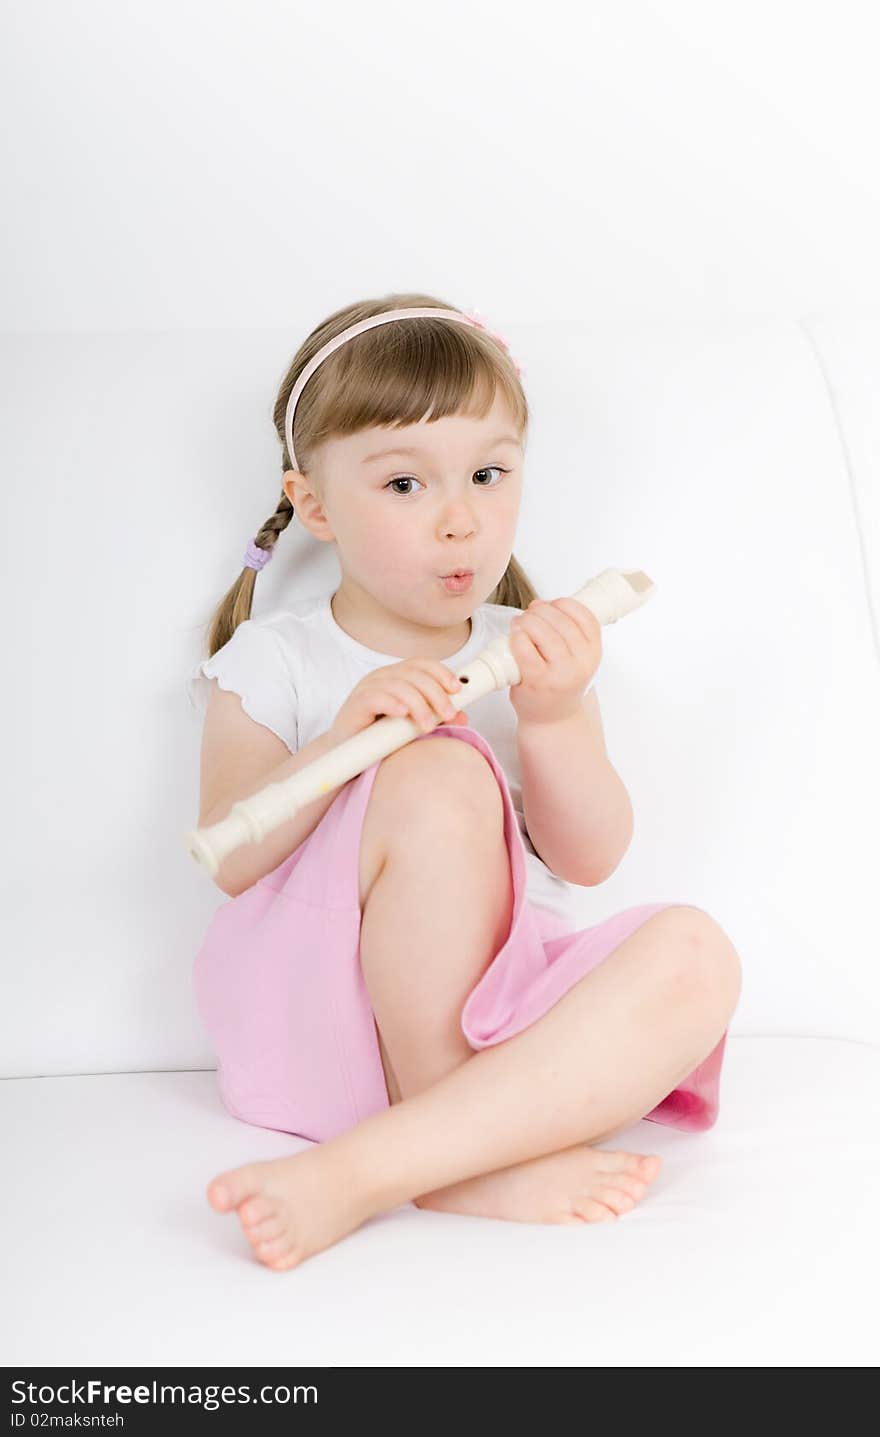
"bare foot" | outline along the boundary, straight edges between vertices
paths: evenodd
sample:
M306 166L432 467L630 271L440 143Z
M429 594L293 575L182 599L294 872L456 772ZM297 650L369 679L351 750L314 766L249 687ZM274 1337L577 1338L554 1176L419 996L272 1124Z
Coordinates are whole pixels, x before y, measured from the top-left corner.
M256 1257L273 1271L287 1270L338 1241L375 1214L376 1208L338 1159L333 1145L319 1144L289 1157L247 1164L218 1174L205 1190L209 1204L219 1213L235 1211ZM418 1207L528 1222L569 1223L607 1220L631 1209L660 1170L660 1157L605 1151L581 1143L568 1149L479 1176L417 1198Z
M208 1202L217 1212L226 1213L234 1209L257 1258L274 1271L295 1267L306 1258L334 1244L376 1213L335 1155L336 1150L328 1144L319 1144L288 1157L251 1163L218 1174L205 1189Z
M584 1143L478 1176L415 1198L416 1206L432 1210L524 1222L564 1224L611 1220L632 1209L662 1168L660 1156L601 1150Z

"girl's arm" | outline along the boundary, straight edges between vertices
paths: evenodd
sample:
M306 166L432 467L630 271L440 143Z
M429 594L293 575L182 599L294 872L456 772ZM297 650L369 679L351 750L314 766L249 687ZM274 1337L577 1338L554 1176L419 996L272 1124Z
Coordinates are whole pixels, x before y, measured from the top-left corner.
M199 827L206 827L226 817L235 802L253 795L272 783L282 781L325 754L332 745L325 733L292 754L279 737L245 713L238 693L222 690L214 679L208 701L202 736ZM291 819L275 828L259 842L243 844L228 855L214 875L214 883L230 897L237 897L262 877L273 871L307 838L340 791L340 784L299 810Z
M523 810L526 827L535 850L551 870L563 879L584 886L593 886L605 880L615 870L629 846L634 828L634 813L628 791L608 758L596 692L590 689L576 712L556 721L533 724L521 719L517 727L517 745L521 774Z

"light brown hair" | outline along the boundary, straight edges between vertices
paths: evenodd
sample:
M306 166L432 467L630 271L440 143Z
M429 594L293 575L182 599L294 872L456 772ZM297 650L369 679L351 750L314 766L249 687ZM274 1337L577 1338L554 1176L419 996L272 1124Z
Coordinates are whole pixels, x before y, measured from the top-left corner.
M511 356L486 330L424 315L404 322L379 325L352 338L326 358L304 388L294 414L293 443L300 472L308 475L320 444L331 437L346 436L372 426L401 426L461 413L485 418L499 390L508 403L525 445L529 419L528 405ZM298 377L312 358L329 340L360 320L394 309L432 307L456 310L456 306L422 293L394 293L379 299L352 303L330 315L308 335L295 355L281 383L273 408L273 420L282 449L282 476L294 469L284 436L287 401ZM229 641L239 624L250 618L257 570L246 565L220 602L209 622L208 651L210 657ZM521 566L512 554L506 571L486 602L524 608L538 596ZM254 536L258 548L271 549L294 515L293 506L283 489L278 506ZM318 475L309 476L320 499Z

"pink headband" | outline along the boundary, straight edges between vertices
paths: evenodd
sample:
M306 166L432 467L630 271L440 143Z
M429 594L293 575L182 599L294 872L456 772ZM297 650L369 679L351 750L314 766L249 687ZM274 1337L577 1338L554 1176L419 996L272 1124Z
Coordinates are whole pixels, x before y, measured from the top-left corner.
M298 469L293 443L293 420L297 403L307 383L324 360L350 338L377 326L401 319L419 317L436 317L482 328L507 350L509 344L504 336L489 329L477 310L461 312L435 307L417 308L413 307L392 310L370 317L349 327L326 343L307 364L295 383L288 400L285 417L285 435L287 450L294 469ZM260 569L269 561L275 548L263 550L251 540L244 561L244 566ZM525 375L524 366L511 356L519 376Z
M401 319L417 317L437 317L486 329L503 347L507 348L507 341L504 337L489 330L476 311L458 312L440 308L405 308L388 311L368 318L351 326L325 344L309 362L298 378L289 397L285 420L285 434L288 453L294 468L298 467L293 445L293 417L298 400L306 385L321 363L347 340L374 327ZM521 366L517 365L518 372L522 372Z

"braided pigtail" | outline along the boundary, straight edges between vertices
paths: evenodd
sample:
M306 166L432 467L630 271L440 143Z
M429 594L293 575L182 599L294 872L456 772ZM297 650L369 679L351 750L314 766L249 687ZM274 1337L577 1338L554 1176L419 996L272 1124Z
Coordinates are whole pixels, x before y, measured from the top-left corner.
M209 657L214 655L231 637L238 625L251 617L252 606L257 569L248 565L243 565L240 575L221 601L213 617L208 636ZM293 505L284 490L273 515L262 524L253 541L257 550L269 551L270 556L279 535L287 528L294 514Z

